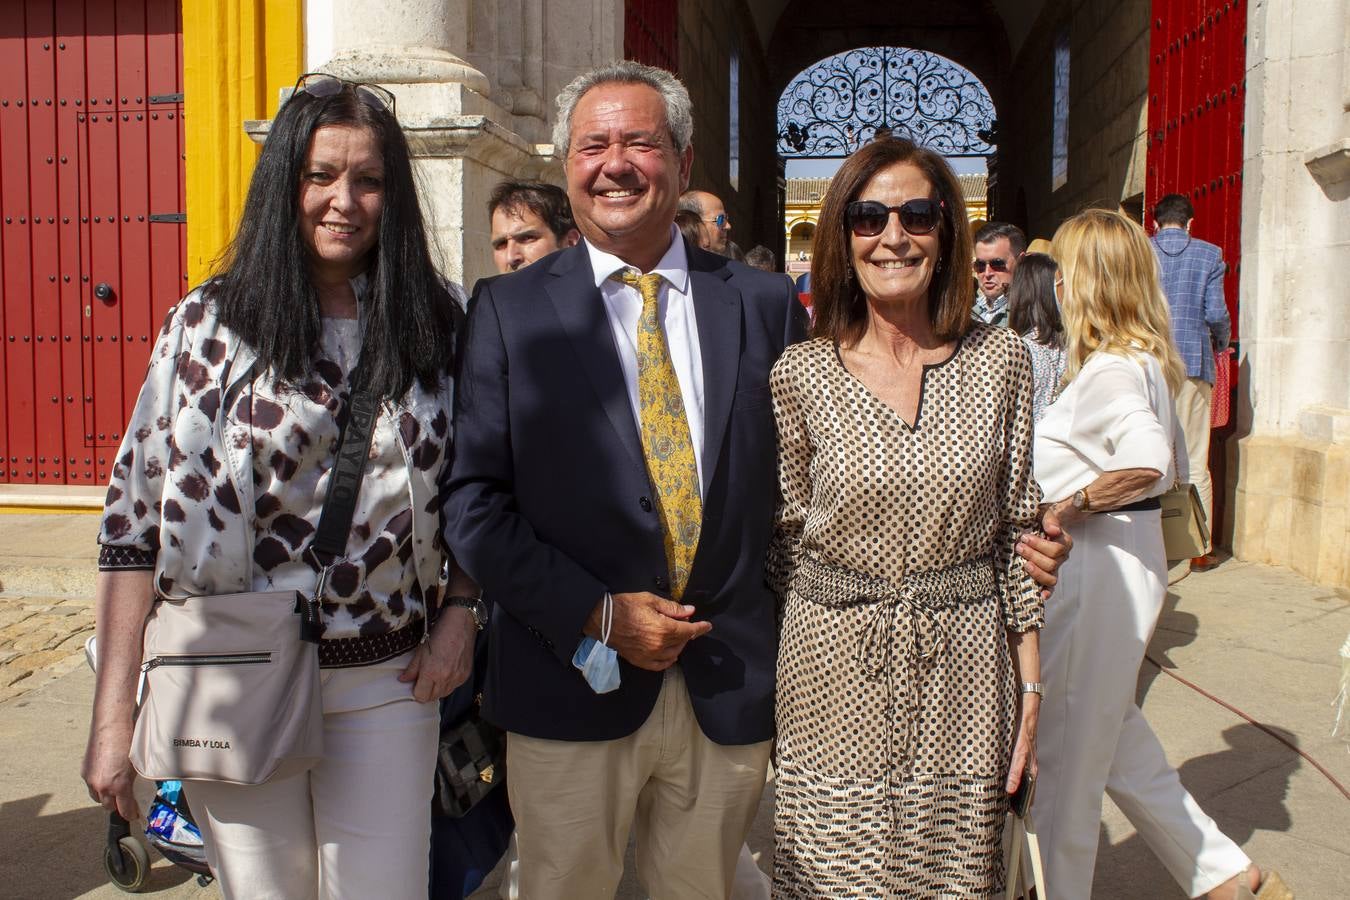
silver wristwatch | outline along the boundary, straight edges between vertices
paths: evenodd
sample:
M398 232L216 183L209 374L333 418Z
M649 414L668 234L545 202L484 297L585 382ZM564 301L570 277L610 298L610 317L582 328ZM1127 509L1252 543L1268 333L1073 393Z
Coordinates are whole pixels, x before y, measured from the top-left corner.
M445 597L445 606L463 608L469 610L479 631L483 630L488 622L488 609L481 597L462 595L453 595Z

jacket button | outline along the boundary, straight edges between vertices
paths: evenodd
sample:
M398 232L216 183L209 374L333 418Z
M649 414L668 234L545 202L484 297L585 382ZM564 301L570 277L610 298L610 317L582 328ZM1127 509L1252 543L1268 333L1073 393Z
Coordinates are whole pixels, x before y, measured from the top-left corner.
M649 497L643 495L639 500L639 504L643 511L647 512L651 512L653 507L652 503Z
M657 575L653 580L656 588L663 590L668 586L668 581L665 576Z

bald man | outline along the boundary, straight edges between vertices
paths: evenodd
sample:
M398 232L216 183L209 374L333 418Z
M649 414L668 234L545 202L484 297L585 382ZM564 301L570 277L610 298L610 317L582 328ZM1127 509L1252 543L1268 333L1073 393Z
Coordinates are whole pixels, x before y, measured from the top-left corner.
M689 190L680 195L679 202L679 209L694 212L700 217L708 240L706 249L723 256L729 256L728 244L731 225L722 200L710 192L699 190Z

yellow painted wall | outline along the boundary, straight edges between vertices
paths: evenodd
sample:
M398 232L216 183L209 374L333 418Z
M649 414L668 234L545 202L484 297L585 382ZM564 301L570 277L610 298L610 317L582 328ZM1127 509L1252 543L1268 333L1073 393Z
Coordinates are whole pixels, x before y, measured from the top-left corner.
M303 0L183 0L183 18L188 276L190 285L201 284L232 235L260 149L241 130L244 120L271 118L275 115L279 89L293 85L303 69Z

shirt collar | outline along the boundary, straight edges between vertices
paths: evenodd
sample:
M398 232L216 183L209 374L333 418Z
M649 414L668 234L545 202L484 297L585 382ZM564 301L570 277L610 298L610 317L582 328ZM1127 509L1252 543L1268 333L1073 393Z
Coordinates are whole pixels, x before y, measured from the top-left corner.
M672 289L680 293L686 293L688 285L688 262L685 244L676 226L672 223L670 234L670 244L665 253L651 272L659 274L668 282ZM625 269L636 269L616 256L594 246L587 240L583 239L591 264L596 286L600 287L614 274Z
M986 299L984 295L977 292L976 302L977 308L991 312L997 312L1006 307L1008 302L1006 293L991 301Z

